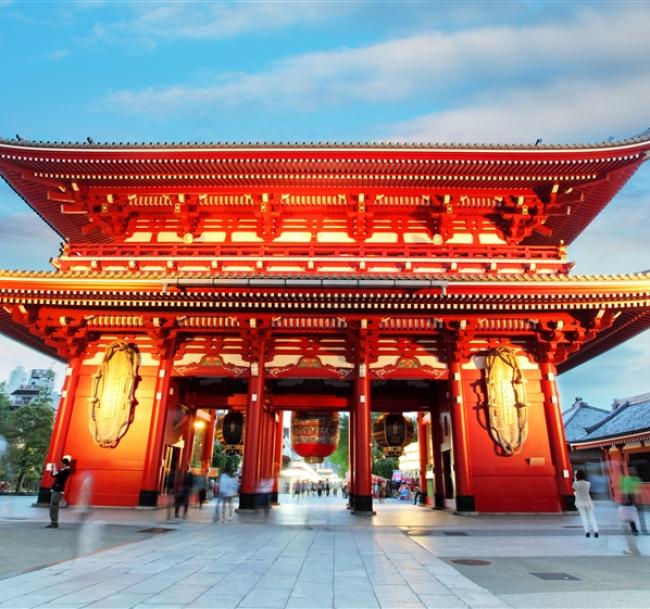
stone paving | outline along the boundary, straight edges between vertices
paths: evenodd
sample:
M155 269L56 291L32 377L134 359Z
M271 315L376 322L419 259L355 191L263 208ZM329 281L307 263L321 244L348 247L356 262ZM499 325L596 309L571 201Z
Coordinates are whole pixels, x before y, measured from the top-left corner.
M84 538L92 531L96 541L110 535L110 525L171 529L140 541L102 550L102 543L88 543L78 551L79 556L44 568L0 579L0 607L78 608L87 607L154 609L160 607L306 609L329 608L351 609L428 607L485 609L500 607L650 607L647 557L623 557L626 541L610 504L596 507L604 535L599 539L585 539L576 516L456 516L392 501L377 505L376 517L351 516L339 498L311 498L300 502L287 498L269 514L236 515L230 523L212 523L210 509L191 509L188 521L166 519L165 511L97 510L81 526L75 509L62 510L62 529L43 530L48 514L13 498L0 497L0 531L15 524L17 518L27 518L32 527L24 534L41 539L44 545L58 544L57 536L70 531ZM546 572L571 569L583 576L574 580L545 582L531 575L531 570ZM584 573L618 573L627 577L619 587L613 576L611 586L587 582ZM495 569L455 565L453 559L484 557ZM650 554L650 538L641 535L637 540L643 554ZM2 552L21 552L21 547L2 548ZM512 571L513 577L504 576L504 568Z

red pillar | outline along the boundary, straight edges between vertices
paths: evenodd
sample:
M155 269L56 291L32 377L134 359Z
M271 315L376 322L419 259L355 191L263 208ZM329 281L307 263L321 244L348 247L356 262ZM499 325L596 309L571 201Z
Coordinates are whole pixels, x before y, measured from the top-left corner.
M354 403L349 413L348 432L348 453L349 467L348 472L349 476L348 493L348 503L347 507L351 509L354 507L354 496L356 492L355 461L356 441L355 442L356 424L356 415Z
M258 490L259 499L258 504L261 507L269 506L271 502L272 485L275 455L275 413L264 407L262 415L261 461L260 464L260 487Z
M167 408L174 354L173 349L168 349L166 354L161 356L158 375L154 397L148 442L145 456L142 481L138 504L140 506L156 506L160 489L160 477L162 469L162 448L167 417Z
M259 346L258 360L252 363L248 389L248 399L246 411L245 428L246 437L244 449L239 507L240 510L254 510L257 506L257 490L259 486L259 468L261 456L260 444L264 397L265 390L264 383L264 344L262 341Z
M64 454L70 423L74 406L75 397L82 360L82 356L78 356L69 361L58 407L45 463L56 463L59 469L60 462ZM37 503L49 504L50 498L50 489L52 485L52 478L49 471L44 471L39 488Z
M561 415L559 398L557 391L555 366L550 362L543 360L540 364L541 382L541 387L544 398L544 409L548 433L549 443L555 471L555 475L561 509L565 511L575 510L572 486L571 468Z
M355 491L353 507L355 513L373 513L372 494L372 475L371 452L372 445L371 424L370 384L368 359L365 355L359 362L357 370L357 378L355 384L355 402L353 406L356 412L355 426ZM362 354L365 349L361 349Z
M461 512L475 512L475 502L471 469L470 449L468 436L466 415L463 400L461 364L456 360L449 363L450 383L450 412L451 418L456 497L456 511Z
M426 426L424 419L424 413L418 411L417 416L417 429L419 450L420 472L420 483L419 483L422 494L423 492L422 504L426 504L427 484L426 474L427 470L428 452Z
M431 409L431 438L432 446L434 481L434 509L443 509L445 505L444 477L441 446L442 442L442 437L440 425L440 413L439 408Z
M273 479L273 490L271 498L271 502L274 506L279 504L278 498L280 490L279 486L280 480L280 475L282 467L283 445L284 436L283 411L276 412L275 433L274 458Z
M210 410L210 419L207 424L208 426L205 431L202 461L202 474L207 475L211 465L214 447L214 441L216 422L216 410Z

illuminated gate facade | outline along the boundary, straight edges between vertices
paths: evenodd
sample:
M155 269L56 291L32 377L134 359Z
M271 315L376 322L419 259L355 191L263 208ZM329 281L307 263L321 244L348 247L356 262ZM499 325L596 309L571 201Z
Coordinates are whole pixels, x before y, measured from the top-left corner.
M417 411L422 467L434 470L433 506L468 512L557 512L571 507L571 479L555 376L646 329L650 322L650 276L572 277L565 250L647 157L650 142L640 139L592 146L558 147L442 147L401 145L217 146L55 144L0 140L0 173L19 195L66 240L51 272L0 272L0 331L69 363L47 462L71 455L76 468L68 495L74 504L85 473L93 476L91 503L96 505L157 506L174 473L189 465L204 472L210 463L216 410L243 412L245 435L240 508L247 509L275 499L282 452L282 411L339 411L350 413L351 500L354 511L371 512L371 412Z

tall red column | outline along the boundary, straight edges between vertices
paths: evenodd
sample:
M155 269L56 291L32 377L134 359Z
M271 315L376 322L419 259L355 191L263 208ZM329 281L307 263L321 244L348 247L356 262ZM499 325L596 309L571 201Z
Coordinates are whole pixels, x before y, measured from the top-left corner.
M348 455L349 465L348 472L349 476L348 491L348 502L347 507L353 510L354 504L354 496L356 492L355 465L355 459L356 443L355 439L356 425L356 418L355 406L353 404L349 413L348 430Z
M471 469L470 447L467 428L466 414L463 401L461 364L457 360L449 363L450 382L450 412L451 418L456 497L456 511L461 512L475 512L475 502Z
M444 477L441 446L442 442L442 437L440 425L440 413L439 408L431 409L431 432L432 452L434 463L433 462L434 484L434 509L443 509L445 505Z
M202 473L207 475L212 462L212 458L214 449L214 440L216 428L216 410L210 410L210 419L208 423L205 432L202 459Z
M356 415L354 428L355 438L355 491L353 507L355 513L373 514L372 493L372 474L371 451L372 446L371 425L371 398L368 359L365 349L361 348L360 352L364 354L360 359L357 368L357 378L355 384L355 402L353 406Z
M426 504L427 484L426 473L427 469L428 453L426 426L424 419L424 413L418 411L417 416L417 427L420 469L420 481L419 485L422 493L421 503Z
M45 463L57 463L58 468L63 456L74 405L76 391L79 379L79 375L82 362L82 356L78 356L69 361L58 407ZM50 489L52 485L52 478L49 471L44 471L39 488L37 503L49 504L50 498Z
M271 501L272 505L278 505L280 501L278 501L280 490L279 486L280 482L280 475L282 468L283 444L284 434L283 411L276 412L275 433L274 456L273 479L273 489L271 497Z
M264 407L262 415L261 461L260 464L260 487L258 490L258 507L267 507L271 504L272 485L275 455L275 413Z
M148 442L145 457L141 487L138 504L140 506L156 506L160 489L160 477L162 470L162 448L167 415L167 407L174 356L174 351L171 345L167 345L160 357L160 362L154 397Z
M541 376L541 387L544 398L544 410L548 432L549 444L555 470L555 475L561 509L565 511L575 510L572 486L571 468L561 415L559 398L557 391L555 366L550 361L543 361L539 364Z
M239 506L239 510L254 510L257 506L257 490L259 486L259 468L261 456L261 449L260 444L264 397L265 390L264 383L264 343L260 341L257 360L251 364L245 425L245 438Z

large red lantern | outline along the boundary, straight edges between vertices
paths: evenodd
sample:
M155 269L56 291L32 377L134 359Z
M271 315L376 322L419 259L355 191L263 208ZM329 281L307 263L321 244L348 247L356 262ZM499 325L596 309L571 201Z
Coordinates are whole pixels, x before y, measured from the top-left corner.
M219 418L216 426L215 433L218 440L222 445L226 454L243 454L243 450L245 438L244 417L243 413L235 411L231 411L224 416Z
M291 424L291 440L293 448L297 454L301 456L309 463L319 463L336 450L339 439L339 412L320 412L308 411L306 412L293 412Z
M392 414L382 414L373 422L373 436L376 443L383 451L384 457L398 457L402 455L403 447L411 442L414 434L414 426L412 420L399 414Z

